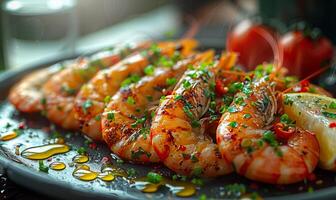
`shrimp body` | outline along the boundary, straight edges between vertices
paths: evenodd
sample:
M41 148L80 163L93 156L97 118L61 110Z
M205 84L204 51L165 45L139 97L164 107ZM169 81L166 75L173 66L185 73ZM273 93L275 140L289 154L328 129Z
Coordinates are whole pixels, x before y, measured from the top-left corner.
M41 101L43 98L43 94L41 90L42 86L48 81L50 77L61 70L61 64L56 64L50 67L38 70L27 75L10 90L9 95L9 100L19 111L29 113L40 112L43 107L43 101Z
M124 159L142 163L151 162L158 162L159 159L152 147L149 134L151 122L151 115L154 114L155 107L158 106L160 97L164 96L164 92L175 86L176 82L182 75L189 65L192 64L201 59L206 59L213 56L213 52L211 51L199 55L193 56L179 62L171 68L157 68L155 72L152 76L145 76L136 84L134 84L127 88L119 90L113 97L112 99L105 109L102 118L102 132L104 140L109 146L112 152ZM132 98L132 102L126 101L130 98Z
M237 173L245 176L250 179L273 184L288 184L300 181L307 177L315 168L319 159L319 145L314 135L307 131L296 128L295 132L285 141L278 141L272 131L268 128L274 120L274 117L277 112L277 100L274 94L275 93L273 84L266 77L254 82L246 82L241 92L236 94L234 99L227 112L222 115L217 131L217 141L219 145L220 151L225 159L232 162Z
M73 109L75 97L82 85L91 79L99 70L110 66L116 63L124 56L138 49L140 49L149 45L148 43L142 43L133 47L122 47L111 50L100 52L94 55L90 58L80 58L69 67L54 75L44 84L42 90L45 100L44 110L48 119L64 128L76 130L79 129L79 125L78 120L75 119Z
M91 80L85 85L81 89L77 97L75 102L76 118L80 121L82 132L94 140L102 140L101 127L100 119L106 105L114 94L118 91L120 87L123 87L123 82L127 79L133 82L132 77L136 77L138 79L144 75L144 69L154 61L158 59L158 54L163 55L166 57L170 57L174 55L176 48L182 47L182 51L185 51L184 47L188 48L190 44L187 42L160 42L157 49L154 51L151 47L148 51L136 53L126 58L112 67L101 71Z
M206 67L201 67L195 70L188 70L181 79L179 83L171 95L167 96L160 105L152 123L151 132L152 144L155 151L163 163L172 170L178 173L190 176L192 175L210 177L220 176L232 172L232 165L224 159L220 153L217 145L210 136L201 132L199 121L208 108L210 101L209 93L213 90L212 86L215 80L215 74L210 66Z

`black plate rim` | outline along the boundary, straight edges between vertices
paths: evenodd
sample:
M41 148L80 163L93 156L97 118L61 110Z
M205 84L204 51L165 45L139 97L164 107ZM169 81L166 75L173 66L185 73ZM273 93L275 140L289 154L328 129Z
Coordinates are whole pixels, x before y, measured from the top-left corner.
M106 193L90 191L77 187L73 187L69 184L51 178L46 174L34 170L21 164L17 163L2 155L0 155L0 162L7 176L16 183L39 193L56 198L69 199L93 199L91 198L100 199L129 199L133 197L136 199L136 197L131 195L129 196L123 196ZM23 75L33 70L49 66L63 60L72 59L80 55L71 56L61 55L52 59L46 60L36 63L35 63L23 68L6 71L0 74L0 91L8 89ZM304 200L321 199L330 199L336 197L336 186L333 186L309 193L302 193L264 198L271 200L296 200L300 199ZM41 185L51 187L52 189L47 191L38 189Z

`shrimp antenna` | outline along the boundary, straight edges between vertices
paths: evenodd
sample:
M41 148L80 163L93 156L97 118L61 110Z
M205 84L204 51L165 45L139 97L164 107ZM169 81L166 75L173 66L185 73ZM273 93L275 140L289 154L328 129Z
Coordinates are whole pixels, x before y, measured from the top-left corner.
M191 24L189 28L185 34L184 34L182 38L192 38L196 35L199 30L200 26L200 23L195 19L191 19Z
M265 30L261 29L257 29L256 32L266 40L270 45L272 49L274 57L274 62L276 69L275 67L275 72L277 72L281 69L283 61L283 52L280 48L277 42L271 34Z
M288 92L292 89L299 84L312 78L320 74L326 70L330 67L330 65L325 67L324 67L314 72L297 83L288 88L281 92L284 93Z

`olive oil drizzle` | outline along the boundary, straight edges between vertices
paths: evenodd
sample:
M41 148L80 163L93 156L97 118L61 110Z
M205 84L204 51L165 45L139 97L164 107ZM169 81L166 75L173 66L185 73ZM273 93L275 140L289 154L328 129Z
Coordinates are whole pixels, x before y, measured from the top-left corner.
M43 160L48 158L54 155L59 154L65 153L69 151L70 149L70 147L66 145L62 144L49 144L47 145L37 146L28 148L22 151L21 154L22 157L32 160Z
M142 177L140 178L134 179L134 183L131 185L145 193L152 193L156 192L163 186L167 187L174 195L181 197L188 197L193 196L196 192L196 186L193 184L189 182L179 181L175 181L165 177L158 183L152 183L148 182L146 177Z
M13 131L5 133L0 136L0 141L8 141L13 139L17 137L18 136L17 132Z

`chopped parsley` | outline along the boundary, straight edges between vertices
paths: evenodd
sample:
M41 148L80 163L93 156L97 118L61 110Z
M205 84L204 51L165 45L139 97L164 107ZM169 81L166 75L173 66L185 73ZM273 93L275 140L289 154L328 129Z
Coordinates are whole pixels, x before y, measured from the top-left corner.
M115 119L114 112L110 111L108 112L107 112L106 116L107 114L107 118L110 122L111 121Z
M61 88L62 91L69 95L72 95L76 93L76 90L67 86L68 85L62 85Z
M323 111L322 114L326 117L334 119L336 119L336 113L326 112L328 111Z
M142 138L147 139L147 137L150 133L150 128L147 128L145 127L140 129L140 134L144 137Z
M111 96L105 96L104 101L105 104L109 103L111 99Z
M143 124L146 120L146 116L143 117L139 118L135 121L135 122L131 124L132 129L133 128L137 127L138 124Z
M206 194L202 194L199 196L199 200L207 200L207 198Z
M247 113L243 115L243 118L247 119L251 118L251 114Z
M160 97L160 103L162 103L166 98L166 96L164 95Z
M39 171L46 173L48 173L49 169L50 168L45 165L44 164L42 160L39 160Z
M199 160L195 154L192 154L191 157L191 161L194 163L198 162Z
M164 67L172 67L175 63L173 60L163 56L162 56L159 58L158 65L160 65Z
M238 123L235 121L233 121L229 123L229 126L233 128L234 128L238 127Z
M133 97L129 96L127 98L127 103L131 105L134 105L135 103L135 101Z
M123 88L127 87L133 83L136 83L142 78L138 75L135 74L130 76L121 83L121 87Z
M280 149L278 148L279 146L279 144L275 137L274 133L272 131L268 130L265 132L264 133L262 137L262 140L267 143L272 147L273 147L276 154L280 157L282 157L282 153Z
M280 122L286 125L289 125L290 126L295 124L295 121L291 120L287 114L283 114L280 118Z
M204 185L204 181L200 178L193 178L191 181L192 183L198 186L203 186Z
M151 96L146 96L146 99L151 102L152 100L153 102L153 97Z
M182 84L185 89L187 89L191 87L191 83L187 80L183 80Z
M195 176L200 176L201 175L203 171L201 167L195 167L193 170L192 174Z
M145 155L149 158L151 157L151 153L145 151L143 148L139 147L140 148L136 151L131 151L131 158L134 159L139 159L141 155Z
M229 84L228 93L234 94L238 92L239 90L243 89L243 83L241 82L234 82L236 83L232 83L230 86Z
M330 103L329 106L330 109L336 109L336 102L334 101Z
M149 65L144 69L144 73L147 75L153 75L154 73L154 66L153 65Z
M42 98L40 101L42 105L46 105L47 101L46 98Z
M175 78L167 78L166 80L166 84L169 86L175 85L177 81L177 79Z
M239 112L237 111L239 110L235 107L232 106L228 107L227 111L231 113Z
M289 98L291 97L285 96L284 103L285 105L289 105L292 106L294 102L293 99Z
M246 186L243 184L233 183L235 184L230 184L225 186L224 188L229 197L235 197L235 198L243 196L245 193L246 195L247 189L246 191Z
M244 86L242 90L242 92L248 96L250 96L252 93L252 89L250 85L251 84L248 84Z
M127 170L127 173L129 177L135 177L137 173L135 169L133 168L131 168Z
M177 100L179 100L183 98L183 96L181 95L175 95L174 99Z
M81 147L77 149L78 154L81 155L85 155L87 152L86 148L82 147Z
M87 111L92 105L93 107L93 102L90 100L86 100L82 105L82 109L85 115L86 113L87 115Z
M147 175L147 181L152 183L156 184L161 182L163 178L160 174L153 172L149 172Z
M152 55L159 56L161 51L160 50L159 46L156 44L152 44L149 49L149 51L150 51L154 54Z

